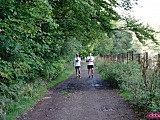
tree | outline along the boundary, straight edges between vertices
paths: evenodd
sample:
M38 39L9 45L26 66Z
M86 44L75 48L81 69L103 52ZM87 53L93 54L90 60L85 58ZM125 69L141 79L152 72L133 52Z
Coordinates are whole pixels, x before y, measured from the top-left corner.
M109 52L114 53L121 53L126 52L130 49L132 45L131 42L133 39L132 38L132 34L126 30L118 30L113 32L115 33L112 35L113 45L113 49Z
M102 53L117 52L122 51L122 48L128 49L130 46L129 41L130 43L130 36L129 32L132 31L136 34L137 38L142 42L148 38L156 42L153 32L156 32L148 27L144 26L133 19L129 19L124 17L117 13L115 9L116 7L120 7L128 10L132 8L137 1L135 0L113 0L0 0L0 80L1 78L0 85L1 85L0 89L1 93L4 93L5 99L9 97L13 99L17 96L19 91L23 85L23 83L33 82L37 80L37 78L44 78L40 80L51 80L55 76L66 67L63 64L67 61L71 61L75 54L75 52L81 52L84 56L89 51L96 54ZM6 88L9 87L13 90L12 87L16 87L17 93L14 93L14 91L8 91L10 89ZM123 20L125 24L121 26L116 24Z
M147 27L142 24L140 24L136 21L134 21L130 18L126 18L118 14L116 10L115 9L116 7L120 7L124 9L124 10L128 10L132 8L136 3L137 5L137 0L128 0L130 1L122 0L118 1L118 2L114 0L82 0L58 0L53 2L50 0L49 2L54 8L53 13L54 17L56 20L59 27L58 31L61 31L63 38L61 36L62 47L60 48L64 48L62 44L68 42L70 43L75 40L80 41L79 44L81 44L82 48L87 48L93 46L97 46L94 44L96 44L102 40L101 37L103 37L102 33L106 33L108 37L109 37L111 41L115 41L111 38L118 39L119 39L119 36L115 35L115 32L117 35L119 30L119 33L123 33L129 37L129 41L127 42L125 43L129 43L131 38L130 31L136 32L135 33L141 42L148 37L152 39L152 40L156 42L156 40L153 36L153 35L155 31L151 29L145 29L150 27L147 26ZM119 21L125 21L122 27L117 26L117 23L119 23ZM122 46L126 49L130 48L129 47L129 46L124 47L124 45ZM126 37L125 40L127 40Z

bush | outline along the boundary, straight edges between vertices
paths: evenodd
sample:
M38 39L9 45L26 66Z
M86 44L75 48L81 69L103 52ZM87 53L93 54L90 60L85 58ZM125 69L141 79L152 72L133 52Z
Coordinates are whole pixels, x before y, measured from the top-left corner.
M28 58L26 55L26 58L21 61L16 61L12 63L4 60L0 59L0 80L1 78L0 87L0 104L1 108L0 115L4 120L5 118L5 117L10 108L9 107L8 105L13 101L19 100L17 99L20 97L24 97L28 96L29 97L33 97L34 92L35 88L40 87L38 86L43 86L55 78L60 74L60 72L64 70L66 66L65 67L66 62L65 60L61 60L46 62L41 58L34 56L32 58Z
M100 74L103 78L104 79L110 82L111 84L115 85L119 84L118 85L121 91L125 91L124 94L126 94L126 93L128 94L123 96L127 96L127 100L128 100L139 108L143 108L144 111L142 112L153 111L160 111L160 100L159 95L160 97L160 74L158 70L158 72L154 72L157 70L152 69L148 69L144 71L144 70L141 64L140 64L136 61L131 61L127 64L122 63L118 62L114 62L103 59L99 59L99 62L97 63L96 64L98 68L98 70Z
M123 84L121 85L121 89L122 89L126 90L130 92L130 102L149 111L159 111L160 105L160 100L158 96L160 95L160 90L159 86L160 82L160 78L155 74L154 70L150 69L146 70L145 73L145 79L144 76L142 73L142 70L140 64L134 62L130 62L128 65L128 69L127 71L122 73ZM129 71L130 71L130 73L126 72Z
M99 66L98 67L98 71L104 80L107 80L111 86L115 87L119 87L119 85L121 84L122 80L121 75L122 70L123 72L122 67L126 65L124 64L123 64L116 62L106 60L102 60L102 61L95 65Z

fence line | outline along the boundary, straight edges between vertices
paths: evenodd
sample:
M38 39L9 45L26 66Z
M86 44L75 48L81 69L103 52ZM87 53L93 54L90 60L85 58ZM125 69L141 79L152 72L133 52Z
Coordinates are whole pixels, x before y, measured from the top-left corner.
M135 53L132 51L131 51L124 53L113 54L103 55L105 54L100 54L100 57L106 59L113 61L127 63L130 61L136 60L141 64L143 61L147 66L148 64L150 69L151 68L158 66L156 65L160 65L157 63L160 63L160 54L159 52L156 56L152 57L149 56L148 52L142 53Z

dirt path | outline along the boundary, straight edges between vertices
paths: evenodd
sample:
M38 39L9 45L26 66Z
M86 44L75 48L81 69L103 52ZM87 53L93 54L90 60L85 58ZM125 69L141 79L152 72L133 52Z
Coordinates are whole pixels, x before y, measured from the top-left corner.
M118 94L118 90L110 88L108 84L100 78L100 76L96 73L96 69L95 71L94 78L88 78L87 71L88 70L82 69L82 74L83 76L79 79L75 79L75 73L74 73L65 81L56 85L54 88L50 89L42 99L38 101L36 105L31 108L28 112L21 116L16 119L18 120L138 120L135 113L134 112L129 106Z

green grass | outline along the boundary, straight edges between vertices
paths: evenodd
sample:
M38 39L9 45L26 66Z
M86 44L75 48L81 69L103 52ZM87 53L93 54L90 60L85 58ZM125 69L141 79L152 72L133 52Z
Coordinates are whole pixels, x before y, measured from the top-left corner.
M71 69L71 68L66 70L61 74L60 75L60 76L53 80L48 84L48 88L50 88L54 86L56 84L65 80L73 73L74 69L73 68Z
M67 69L55 79L50 82L46 87L42 86L35 87L37 88L32 90L34 91L33 94L32 93L31 97L27 97L21 96L16 100L18 101L13 101L7 105L8 109L6 118L3 119L6 120L15 120L18 115L19 117L19 115L24 113L26 111L32 106L46 93L47 89L52 87L56 84L65 80L73 73L74 69L70 67Z
M128 91L124 90L120 90L119 93L125 100L130 100L130 96L132 94Z
M67 94L72 92L69 90L63 90L62 89L61 94Z
M6 120L15 120L17 116L21 114L27 110L33 105L35 104L37 100L38 100L44 95L47 90L47 88L41 86L37 91L37 94L33 94L35 95L31 97L25 97L23 96L19 97L17 101L14 101L8 104L8 108L9 110L7 115Z

